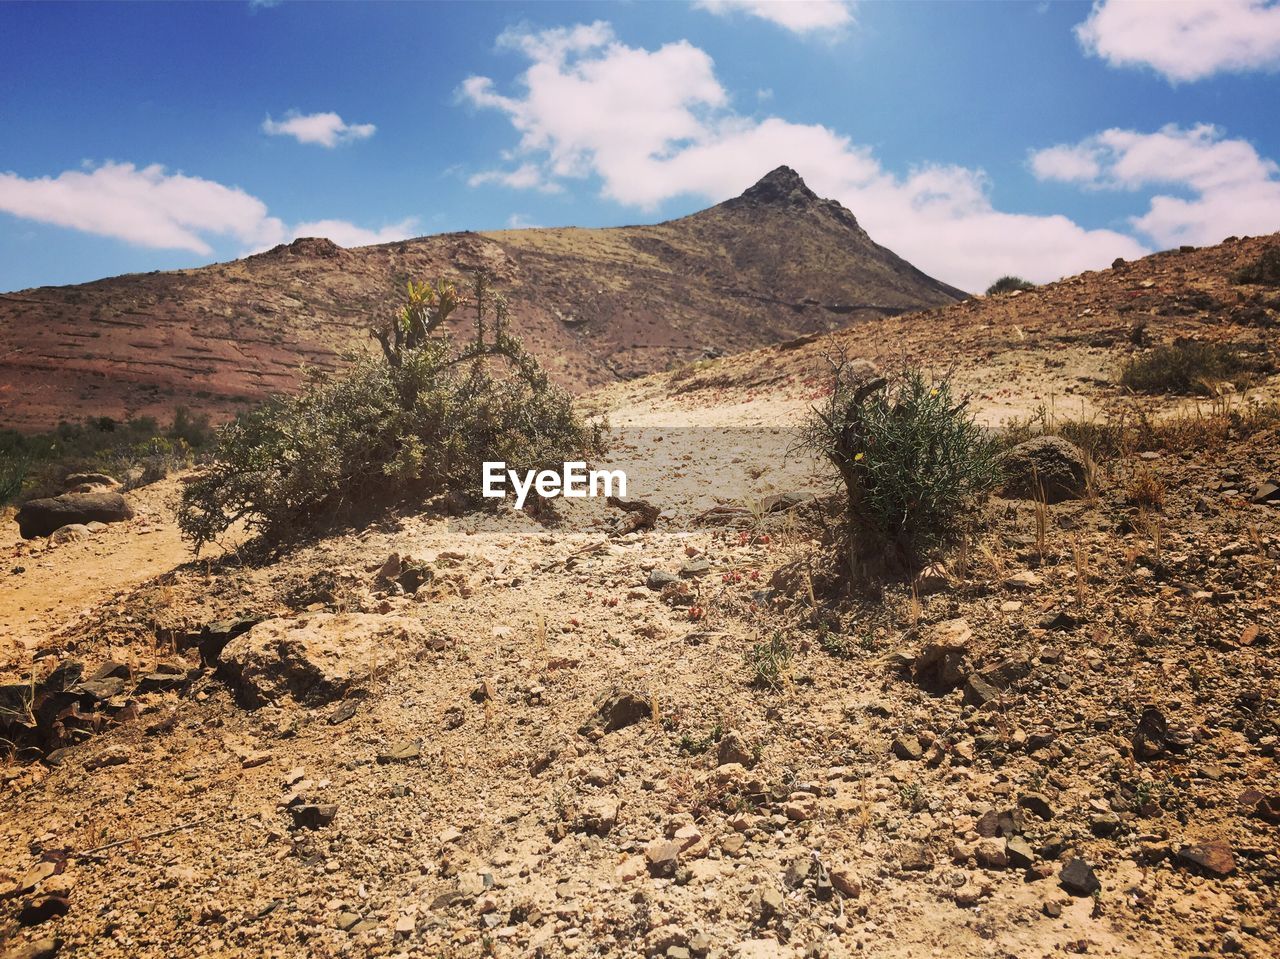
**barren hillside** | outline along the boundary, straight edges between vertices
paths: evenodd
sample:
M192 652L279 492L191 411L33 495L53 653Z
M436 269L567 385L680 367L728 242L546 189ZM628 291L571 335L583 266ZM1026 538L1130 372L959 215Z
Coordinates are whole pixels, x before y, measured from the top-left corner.
M925 275L871 240L848 210L816 196L785 166L769 174L740 197L689 217L657 225L601 229L546 229L441 235L372 247L345 250L324 239L306 239L233 262L174 272L130 275L75 286L0 293L0 412L6 426L33 429L90 416L154 415L164 420L179 403L224 417L263 395L296 385L302 366L334 369L348 350L369 348L369 322L395 309L406 281L489 268L513 306L513 327L561 383L574 391L659 370L710 354L731 353L859 321L952 302L964 294Z
M653 529L616 534L618 512L595 500L560 505L552 526L506 511L450 517L407 511L365 531L336 531L282 558L233 553L190 561L164 514L173 479L138 495L143 517L65 546L11 543L0 577L7 701L30 704L32 736L6 758L0 844L0 938L8 948L91 956L597 955L694 956L1271 956L1280 933L1275 643L1280 639L1280 419L1237 394L1188 416L1186 399L1124 396L1113 384L1123 359L1184 336L1232 343L1266 361L1277 316L1274 290L1233 281L1272 238L1162 255L1026 293L863 324L852 330L612 386L583 398L616 424L609 464L629 470L632 494L663 509ZM823 390L824 355L839 349L889 365L900 357L955 372L991 423L1045 405L1115 431L1086 496L1049 506L998 497L981 508L977 541L916 581L846 598L813 595L826 561L817 542L830 518L803 494L831 488L821 462L791 452L792 429ZM929 648L948 650L956 688L941 688L922 665ZM1252 397L1275 396L1276 378L1261 362ZM430 572L409 590L392 554Z

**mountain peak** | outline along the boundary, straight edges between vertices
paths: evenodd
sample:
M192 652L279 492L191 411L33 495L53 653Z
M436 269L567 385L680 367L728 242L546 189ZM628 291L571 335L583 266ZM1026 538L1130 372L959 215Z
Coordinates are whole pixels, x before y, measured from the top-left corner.
M806 184L796 171L788 166L782 165L768 173L742 194L742 198L774 204L803 205L818 200L817 196Z

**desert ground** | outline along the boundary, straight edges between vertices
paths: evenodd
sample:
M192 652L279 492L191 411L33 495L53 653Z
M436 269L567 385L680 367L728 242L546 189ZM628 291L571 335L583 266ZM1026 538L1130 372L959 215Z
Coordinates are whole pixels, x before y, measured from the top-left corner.
M56 743L14 743L0 768L0 955L9 956L698 956L967 957L1272 955L1280 937L1275 643L1280 639L1280 508L1264 491L1280 473L1278 426L1242 427L1244 412L1280 395L1274 369L1243 391L1208 399L1128 396L1114 381L1125 355L1182 336L1274 349L1275 294L1232 285L1231 271L1264 248L1266 237L1149 258L1022 293L893 317L605 387L581 397L582 410L607 415L613 438L606 465L628 471L628 495L660 510L653 528L619 531L628 514L599 500L559 501L547 516L501 509L456 515L405 509L364 530L330 530L279 556L236 537L194 558L177 534L171 509L184 475L134 492L139 517L60 547L6 533L0 582L0 677L10 698L63 678ZM979 507L974 541L916 580L834 597L824 539L833 474L792 440L827 384L827 358L840 352L887 369L908 362L951 377L982 423L1183 423L1098 457L1088 496L1050 505L996 496ZM930 682L928 649L947 650L955 684Z

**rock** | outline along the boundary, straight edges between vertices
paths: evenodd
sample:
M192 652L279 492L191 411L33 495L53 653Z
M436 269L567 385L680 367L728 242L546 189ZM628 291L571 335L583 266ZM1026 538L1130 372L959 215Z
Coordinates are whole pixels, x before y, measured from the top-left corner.
M835 864L830 867L829 872L831 882L835 889L848 898L857 898L861 895L862 889L861 881L850 866L843 864Z
M1018 802L1019 806L1028 810L1044 820L1050 820L1054 818L1054 811L1047 797L1040 793L1032 792L1020 795Z
M132 508L122 495L116 492L63 494L56 497L31 500L21 506L15 518L19 526L20 535L27 539L50 535L62 527L71 524L86 524L93 521L111 523L132 519L135 515Z
M1009 860L1006 850L1004 841L994 838L986 838L979 841L974 848L974 857L981 867L994 870L1001 870L1009 867Z
M1210 876L1223 877L1232 874L1236 868L1231 848L1226 842L1217 841L1182 846L1177 853L1178 861Z
M925 645L912 664L912 673L916 682L924 688L939 691L946 691L960 684L964 677L963 662L973 630L965 619L957 618L937 624L926 632Z
M93 678L83 681L76 687L75 692L101 702L111 700L123 695L129 685L128 679L116 676L109 676L101 678Z
M768 513L782 512L811 501L815 500L815 496L812 492L798 491L791 491L778 494L773 494L763 497L759 502L758 508L761 512Z
M646 586L651 590L656 591L660 591L665 587L678 581L678 577L668 572L658 569L654 569L649 574L646 580Z
M1035 590L1044 584L1042 578L1034 572L1028 570L1011 575L1003 580L1004 588L1019 590Z
M1156 707L1148 706L1144 708L1131 742L1135 758L1143 760L1154 759L1162 754L1167 746L1168 727L1162 712Z
M608 796L594 796L584 802L574 827L579 831L598 836L607 836L618 822L619 804L616 798Z
M360 922L362 917L357 913L349 911L340 911L335 920L335 927L342 931L350 931L356 924Z
M336 725L347 721L355 716L357 709L357 703L353 698L342 703L333 710L327 717L326 722L330 725Z
M52 959L59 954L62 944L62 939L47 937L24 944L15 946L0 954L0 959Z
M767 887L760 892L758 920L762 925L770 922L782 914L785 902L782 892L775 887Z
M605 733L614 732L652 717L652 706L649 698L643 694L627 691L614 693L602 703L592 721L582 728L584 733L597 726Z
M717 766L723 766L729 764L739 764L746 768L753 766L755 762L755 754L739 731L731 729L722 736L717 748Z
M1063 888L1075 896L1090 896L1101 889L1101 885L1090 865L1078 857L1072 857L1063 867L1059 875L1059 881Z
M92 536L92 531L84 524L73 523L59 528L50 535L49 539L50 545L58 545L85 540Z
M903 760L916 761L923 757L923 748L918 738L914 735L904 734L897 736L894 740L891 748L894 755Z
M933 858L927 846L917 843L911 843L902 848L898 857L900 868L905 871L930 871L933 867Z
M1026 499L1042 499L1049 504L1085 496L1089 466L1087 457L1077 446L1060 437L1047 435L1034 438L1016 446L1001 457L999 464L1004 476L1001 495L1009 498Z
M383 753L378 754L377 759L378 764L385 764L411 761L420 757L421 753L421 741L416 739L412 740L405 739L395 743Z
M385 664L415 651L421 645L422 627L418 621L397 617L358 613L318 613L294 619L272 619L261 623L227 643L219 658L219 669L238 686L241 696L255 707L290 696L304 705L318 705L340 698L368 678L379 663Z
M649 874L655 878L674 878L677 869L680 850L679 844L671 840L663 839L655 839L647 845L645 855Z
M337 806L332 804L301 804L293 806L289 809L293 819L295 828L303 828L313 830L327 826L333 822L337 812Z
M683 566L680 571L679 576L686 579L699 577L707 575L711 568L710 563L706 558L700 557L691 560Z
M1251 502L1255 504L1271 504L1280 503L1280 481L1274 480L1270 480L1259 485L1251 498Z
M981 676L974 675L968 677L965 683L963 695L963 702L968 705L984 706L998 699L1001 691Z
M1005 852L1010 866L1022 869L1029 869L1035 862L1035 855L1029 844L1022 836L1008 836L1005 841Z
M122 485L119 481L106 474L98 472L82 472L67 475L63 480L64 491L70 491L79 487L92 487L94 491L108 491L120 489Z

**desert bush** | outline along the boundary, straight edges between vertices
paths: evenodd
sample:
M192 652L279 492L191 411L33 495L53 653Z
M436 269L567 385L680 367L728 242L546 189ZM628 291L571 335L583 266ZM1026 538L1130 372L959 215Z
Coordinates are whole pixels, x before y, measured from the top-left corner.
M986 289L985 294L989 296L1017 291L1026 291L1036 289L1035 284L1020 277L1009 275L1005 275L996 280Z
M1256 261L1239 270L1234 278L1236 283L1247 284L1255 284L1275 287L1280 286L1280 245L1272 244L1265 249Z
M168 472L188 466L212 445L214 435L207 416L194 414L179 406L170 425L164 426L149 416L119 421L106 416L88 418L81 423L62 423L52 430L31 435L11 430L0 431L0 505L34 496L55 495L63 491L65 475L76 472L103 472L119 478L128 486L142 485L163 478Z
M1189 339L1179 339L1173 343L1159 346L1131 357L1123 364L1120 374L1121 385L1135 392L1154 394L1163 393L1213 395L1224 382L1239 387L1247 385L1251 378L1251 367L1234 348L1227 344L1203 342Z
M955 399L948 379L930 383L920 371L909 368L889 379L858 372L842 361L836 362L833 388L823 407L815 409L803 438L806 445L835 464L845 488L851 574L873 563L888 570L918 567L937 550L955 541L962 534L974 500L998 485L997 444L975 422L964 401Z
M566 393L552 385L536 362L505 329L505 305L489 290L487 278L476 278L472 290L476 313L476 339L459 348L439 328L464 298L453 283L410 284L407 305L392 321L374 330L384 354L359 358L341 375L313 375L296 395L276 397L260 408L242 415L221 430L212 464L186 486L179 509L179 527L197 550L240 521L268 542L279 543L324 521L341 520L447 491L478 492L484 461L504 461L511 470L543 469L588 456L602 449L602 431L579 420ZM485 322L491 317L497 322L487 340Z

